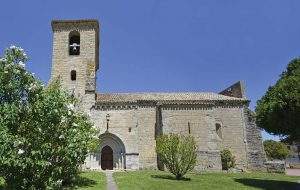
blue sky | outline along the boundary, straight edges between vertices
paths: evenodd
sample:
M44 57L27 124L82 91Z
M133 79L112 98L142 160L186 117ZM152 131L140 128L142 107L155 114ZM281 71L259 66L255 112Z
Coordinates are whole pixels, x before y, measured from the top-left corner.
M235 82L241 80L245 81L247 97L252 101L250 107L254 109L256 101L263 95L268 86L274 84L280 74L291 59L300 55L300 0L250 0L246 1L234 0L205 0L127 0L88 0L84 1L70 0L15 0L13 1L1 1L0 24L0 51L13 44L23 47L31 59L26 67L46 83L50 76L52 47L52 33L50 23L52 19L71 19L92 18L100 20L100 69L98 73L98 91L103 92L186 91L209 91L218 92ZM263 132L264 138L275 138Z

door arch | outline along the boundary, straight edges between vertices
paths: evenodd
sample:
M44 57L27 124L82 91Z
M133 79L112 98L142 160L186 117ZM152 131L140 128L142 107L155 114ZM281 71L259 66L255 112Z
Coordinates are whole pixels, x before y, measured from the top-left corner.
M101 151L101 166L102 170L112 170L113 168L113 151L111 147L109 146L104 146Z
M114 134L107 132L105 132L99 136L100 141L101 141L99 150L101 151L99 155L99 164L102 165L101 158L101 153L104 147L108 146L112 149L113 153L113 169L126 169L126 156L125 158L126 152L124 144L120 138ZM101 169L103 168L101 165Z

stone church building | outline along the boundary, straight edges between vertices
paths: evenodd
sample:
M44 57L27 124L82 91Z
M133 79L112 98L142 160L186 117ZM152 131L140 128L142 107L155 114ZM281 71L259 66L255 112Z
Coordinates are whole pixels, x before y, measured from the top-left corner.
M60 76L64 88L73 93L80 99L80 108L89 115L94 127L100 130L99 137L101 141L98 153L89 154L83 167L93 169L160 169L159 160L155 151L156 139L159 135L173 133L193 136L197 144L197 164L194 170L221 170L221 164L220 151L225 148L229 148L235 156L237 167L241 169L258 169L262 167L265 161L265 155L262 144L261 131L256 127L252 112L248 108L250 102L245 96L243 83L239 82L218 93L210 92L149 93L100 93L96 91L96 74L100 67L99 62L99 24L97 20L53 20L52 24L53 36L53 51L51 80Z

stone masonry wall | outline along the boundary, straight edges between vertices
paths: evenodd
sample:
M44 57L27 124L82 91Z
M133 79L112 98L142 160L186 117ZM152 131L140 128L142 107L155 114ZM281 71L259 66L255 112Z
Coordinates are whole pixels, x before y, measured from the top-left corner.
M98 32L95 28L91 28L84 26L78 25L80 26L76 26L65 28L59 28L54 30L53 35L53 49L52 64L51 81L59 76L62 80L62 84L67 90L72 91L74 90L75 94L81 96L85 94L85 90L95 91L95 85L90 85L95 83L95 73L97 65L98 58L96 57L98 50L97 44L98 46L97 37L97 32ZM74 30L77 30L80 34L80 55L69 55L69 33ZM71 81L70 74L71 70L76 70L76 81Z
M190 105L177 105L175 106L162 106L162 130L163 134L167 134L172 133L186 135L190 133L194 137L198 147L197 167L196 165L195 170L221 170L221 164L220 153L217 145L218 143L214 126L215 121L214 120L212 107L208 106Z
M99 135L105 133L106 129L106 115L110 114L109 128L109 132L119 137L124 144L126 151L126 169L157 169L157 157L155 149L156 143L155 138L158 132L161 134L167 134L172 133L188 135L189 134L195 137L198 148L197 164L195 170L199 171L204 170L221 170L220 150L224 148L228 148L232 151L236 158L237 167L243 169L247 168L246 135L246 130L244 114L244 107L240 106L222 106L216 107L208 105L162 105L158 108L156 105L148 104L141 104L126 108L120 104L118 109L98 109L97 106L89 111L90 118L94 123L96 128L100 129ZM222 127L222 139L217 135L215 125L216 123L220 123ZM157 131L157 125L161 125L161 129ZM252 134L252 130L248 133Z
M264 151L263 142L260 129L256 126L255 119L255 117L253 113L250 109L246 108L244 110L245 121L246 123L246 131L247 149L247 153L248 169L255 170L263 170L264 168L264 164L266 161L266 156Z
M245 169L247 165L246 150L245 124L243 112L243 106L229 106L223 105L225 106L218 106L214 108L214 115L217 123L221 124L222 136L220 147L219 147L221 150L225 148L229 148L232 152L234 155L236 159L236 163L238 168Z
M173 101L167 98L169 101L163 103L158 100L153 99L149 100L133 100L133 102L120 102L116 101L106 102L96 102L96 72L99 67L99 25L97 20L75 20L71 21L52 21L53 37L53 50L51 80L60 77L62 81L62 85L67 91L74 92L81 102L79 108L89 116L95 127L99 129L99 135L106 135L106 143L114 143L116 158L114 166L117 169L123 168L132 169L136 169L157 168L156 142L155 138L160 134L178 133L179 134L189 134L195 137L198 147L198 153L196 170L221 170L220 150L224 148L231 149L236 158L237 166L241 168L260 168L265 159L260 132L256 126L250 111L244 107L245 101L245 96L244 87L240 81L220 93L227 96L243 98L243 100L236 100L231 102L226 106L218 95L213 101L209 99L212 95L203 98L203 104L193 100L188 103L180 101L180 98ZM80 55L69 55L69 35L74 30L80 32ZM89 166L100 169L99 157L100 149L98 155L89 155ZM216 123L221 125L221 137L216 133ZM70 75L72 70L76 70L76 80L72 81ZM107 123L106 118L106 114L110 114L109 128L106 132L106 127Z
M218 94L220 94L233 97L241 98L245 98L245 90L244 85L242 81L239 81L237 82L224 90L223 91Z
M136 143L138 144L139 154L139 168L142 169L156 169L157 167L157 157L155 147L156 147L155 134L156 112L156 108L153 106L148 106L150 105L146 106L143 106L139 107L137 111L138 119L138 140Z
M124 144L126 153L126 169L139 169L139 146L138 142L139 140L139 136L138 121L138 111L135 109L121 109L101 110L93 109L90 113L91 119L94 123L95 127L100 130L98 135L105 133L107 124L106 117L107 113L110 115L109 126L108 132L116 136L121 139Z
M122 106L120 105L120 109L109 109L103 110L95 108L91 109L89 112L91 119L94 123L95 127L100 130L99 135L105 133L107 123L106 119L106 115L109 114L110 115L109 126L108 132L112 134L117 136L124 143L126 154L126 169L157 169L157 158L155 148L156 143L155 138L155 131L156 111L155 107L151 106L139 106L141 107L134 106L130 108L126 109L121 108ZM98 166L100 170L100 165L98 165Z

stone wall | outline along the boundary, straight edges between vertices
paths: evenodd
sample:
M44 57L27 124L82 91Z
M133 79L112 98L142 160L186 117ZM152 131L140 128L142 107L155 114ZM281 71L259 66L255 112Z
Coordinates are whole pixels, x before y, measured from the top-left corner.
M155 148L156 143L155 138L156 109L153 105L126 106L119 104L119 109L113 108L108 108L111 106L107 106L108 109L98 109L96 105L89 113L91 119L94 123L95 127L100 130L99 135L105 133L107 125L106 116L108 114L110 115L109 126L108 132L112 134L117 136L124 143L125 149L125 156L126 164L124 168L129 169L153 169L157 168L157 158ZM100 164L98 167L100 168Z
M214 123L218 123L221 124L222 135L221 142L219 145L219 149L221 150L225 148L227 148L231 150L236 159L236 163L238 168L244 169L247 167L246 148L245 125L243 111L243 106L241 105L216 105L213 112L215 117L216 122Z
M142 105L138 108L137 112L138 118L138 139L137 144L138 142L139 156L139 168L142 169L156 169L157 167L157 157L155 148L156 146L155 134L156 116L156 107L152 105Z
M237 82L224 90L223 91L218 94L220 94L228 96L240 98L244 98L246 97L245 94L245 90L244 85L242 81L239 81Z
M128 109L114 109L100 110L96 108L91 109L90 114L91 119L94 123L94 125L99 131L99 136L105 133L107 126L106 115L108 114L110 115L108 132L116 136L121 140L125 147L125 160L126 164L123 169L125 168L130 169L139 169L139 135L138 114L138 110L134 108ZM100 169L100 164L99 167Z
M269 161L265 162L265 166L264 164L266 170L268 171L266 172L273 173L285 173L286 171L286 166L285 161L281 161L277 160L279 161Z
M198 147L197 165L194 170L220 170L221 166L220 153L217 144L219 140L217 139L215 130L214 125L215 122L213 114L213 108L208 105L166 105L162 107L162 130L163 134L175 133L176 134L191 135L194 137Z
M246 131L247 149L247 156L248 168L252 170L262 170L264 169L264 165L266 161L266 157L263 145L263 142L261 134L261 130L256 126L254 113L248 108L244 107L244 114L246 126Z
M95 92L96 87L95 83L96 77L96 72L99 66L98 59L98 48L99 44L98 39L98 23L96 22L78 22L70 21L70 23L66 22L61 22L63 23L53 21L52 25L53 31L53 48L52 65L51 80L55 79L59 77L62 81L62 85L70 92L74 91L75 95L82 96L86 93L84 91ZM69 33L75 30L80 33L80 55L69 55ZM74 81L71 80L70 74L72 70L76 70L76 80Z
M99 67L99 25L97 20L73 20L69 21L52 21L53 37L53 50L51 80L60 77L64 88L76 95L80 101L79 108L89 116L95 128L99 129L99 139L104 134L112 137L105 140L105 144L113 143L114 155L114 168L136 169L157 168L158 160L155 149L156 145L156 137L161 134L175 133L180 134L189 134L195 137L198 148L198 160L196 170L221 170L220 150L224 148L231 149L236 158L238 167L243 168L247 167L254 168L259 168L265 159L260 132L256 126L249 111L245 108L246 100L243 84L239 82L226 89L219 94L213 93L157 93L138 95L120 96L115 99L107 99L108 103L100 99L96 101L96 72ZM80 55L69 55L69 33L75 30L80 33ZM87 159L90 168L100 168L99 157L103 143L95 155L90 155ZM70 75L72 70L76 70L76 80L72 81ZM216 132L216 122L221 126L221 131ZM106 117L108 113L110 116L108 131ZM117 146L124 146L123 149Z
M222 168L221 162L220 151L197 151L197 164L194 169L196 171L220 171Z
M157 105L152 102L139 102L138 104L126 106L119 104L113 108L107 105L107 109L98 109L97 106L90 111L91 120L95 122L95 127L100 129L100 135L106 132L106 115L110 114L109 128L109 132L115 135L121 139L125 146L126 152L126 169L146 169L158 167L157 157L155 149L156 143L156 135L173 133L178 134L191 135L195 138L198 148L197 165L194 170L221 170L220 149L228 148L232 151L236 159L237 167L243 169L247 168L248 153L247 145L257 146L254 144L247 144L246 137L246 127L244 115L244 107L240 105L232 106L218 106L210 104L202 105ZM216 130L216 122L222 125L222 137L218 136ZM247 135L252 138L254 142L262 142L257 136L253 136ZM252 158L256 161L259 158Z

